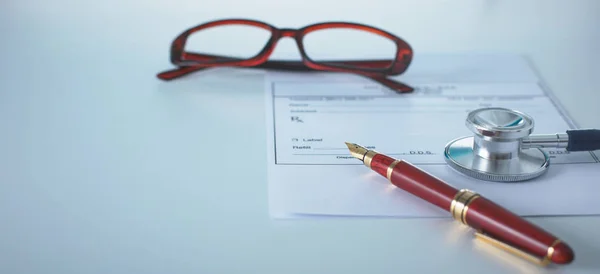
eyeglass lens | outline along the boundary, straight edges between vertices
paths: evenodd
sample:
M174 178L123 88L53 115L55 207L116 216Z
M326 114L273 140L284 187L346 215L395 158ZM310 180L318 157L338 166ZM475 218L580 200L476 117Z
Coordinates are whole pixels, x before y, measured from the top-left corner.
M348 68L385 68L389 67L396 54L396 44L390 39L373 33L366 30L343 27L327 28L310 31L303 37L302 41L306 55L314 62L333 66L342 65ZM250 59L258 54L268 42L272 35L270 31L260 27L241 24L228 24L208 28L192 33L187 39L184 51L189 52L227 57L242 60ZM390 61L389 62L371 63L352 62L340 63L342 61L374 60L373 59Z

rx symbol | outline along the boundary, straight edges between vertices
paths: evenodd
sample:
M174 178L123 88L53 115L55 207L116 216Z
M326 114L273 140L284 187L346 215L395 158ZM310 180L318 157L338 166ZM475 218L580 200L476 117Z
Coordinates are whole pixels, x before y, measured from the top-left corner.
M292 122L303 123L303 120L301 119L299 118L301 117L295 116L291 116L291 120Z

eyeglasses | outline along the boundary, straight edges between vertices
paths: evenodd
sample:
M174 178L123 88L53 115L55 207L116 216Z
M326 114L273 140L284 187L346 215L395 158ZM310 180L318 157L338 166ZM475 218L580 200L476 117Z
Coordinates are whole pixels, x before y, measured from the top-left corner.
M228 19L208 22L188 29L175 38L170 49L170 60L177 68L159 73L157 77L163 80L172 80L203 69L217 67L243 67L295 71L322 71L352 73L369 78L399 93L412 92L414 88L387 77L404 73L412 61L413 51L409 44L400 38L388 32L368 25L346 22L328 22L313 24L299 29L277 28L263 22L244 19ZM303 61L268 60L275 48L278 41L284 37L294 38ZM199 46L193 46L192 37L215 34L213 39L204 40ZM375 59L355 59L364 53L371 55L377 53L384 57ZM323 53L323 44L334 45L338 52ZM211 45L221 53L206 53ZM344 56L330 57L343 52ZM238 38L242 41L230 41ZM229 33L229 29L235 32Z

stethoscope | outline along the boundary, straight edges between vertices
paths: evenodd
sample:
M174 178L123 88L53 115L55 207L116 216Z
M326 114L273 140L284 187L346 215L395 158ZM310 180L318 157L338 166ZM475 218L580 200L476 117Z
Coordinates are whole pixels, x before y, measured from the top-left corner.
M463 174L482 180L502 182L515 182L533 179L545 173L550 166L550 156L541 148L563 148L567 151L592 151L600 148L600 129L584 129L568 130L564 133L531 135L534 128L534 121L528 114L505 108L482 108L470 112L466 119L466 125L475 135L453 140L446 145L444 153L446 162L449 166Z

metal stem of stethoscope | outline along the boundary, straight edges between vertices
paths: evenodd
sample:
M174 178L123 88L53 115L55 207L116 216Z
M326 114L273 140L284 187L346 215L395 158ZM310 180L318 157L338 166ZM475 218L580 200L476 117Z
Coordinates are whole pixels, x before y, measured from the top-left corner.
M521 149L536 148L565 148L568 146L569 140L568 134L561 133L563 134L542 134L532 135L523 139L521 142Z
M587 130L570 130L565 133L529 135L533 132L534 120L526 114L513 110L502 108L484 108L470 112L466 120L466 125L475 135L459 138L448 143L445 149L445 159L450 166L464 174L483 180L493 181L510 182L528 180L540 176L548 169L550 160L542 148L563 148L569 151L580 151L600 149L600 131L595 129Z
M507 142L503 142L489 138L485 138L481 136L474 136L474 153L479 156L486 158L501 159L506 159L516 157L518 156L518 152L523 149L542 148L567 148L569 141L568 134L539 134L537 135L530 135L529 137L525 137L521 140L516 140Z

